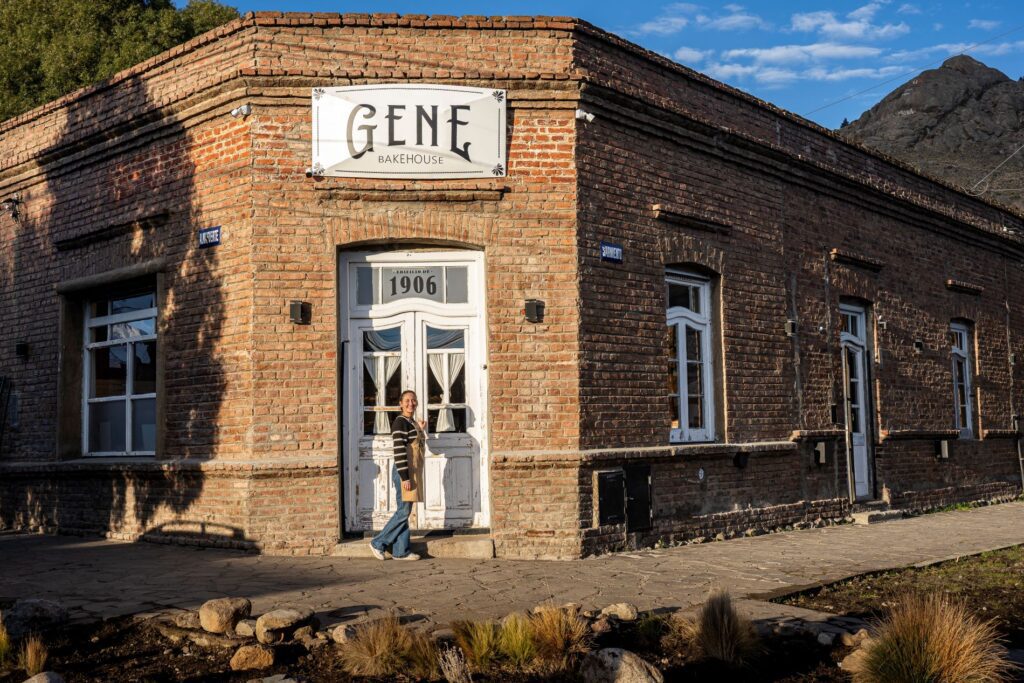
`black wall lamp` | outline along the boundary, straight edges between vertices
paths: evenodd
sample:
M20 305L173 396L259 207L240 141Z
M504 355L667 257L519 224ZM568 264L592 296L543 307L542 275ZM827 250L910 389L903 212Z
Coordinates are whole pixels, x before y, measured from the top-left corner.
M311 303L294 300L290 302L289 310L290 314L290 322L301 325L307 325L311 323Z
M8 213L11 218L17 219L19 216L19 207L22 202L21 194L16 193L3 200L0 204L0 210Z
M545 304L542 300L534 299L529 299L525 301L525 316L527 321L531 323L539 323L543 321L545 309Z
M29 344L25 342L19 342L15 344L15 355L19 358L23 359L28 358L29 354Z

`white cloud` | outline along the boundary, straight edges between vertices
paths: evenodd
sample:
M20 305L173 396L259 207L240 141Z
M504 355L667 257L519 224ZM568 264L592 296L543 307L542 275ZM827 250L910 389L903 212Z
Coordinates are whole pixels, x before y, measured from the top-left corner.
M819 11L793 14L791 18L791 30L803 32L816 32L834 39L885 39L907 34L911 28L904 22L879 24L874 24L871 20L880 5L875 2L855 10L847 15L846 20L839 19L833 11Z
M707 74L720 80L739 81L753 80L760 84L768 86L778 86L800 81L811 82L839 82L855 79L884 79L903 72L902 67L892 66L877 68L827 68L818 66L800 70L759 64L749 65L726 62L709 64L705 70Z
M897 9L897 13L901 14L912 15L918 15L923 12L916 6L912 4L908 3L904 3Z
M729 13L723 15L711 16L703 13L697 14L694 18L696 24L703 28L724 31L742 31L756 28L763 29L770 29L770 24L757 15L747 12L743 6L736 4L727 4L722 7Z
M975 29L979 29L989 31L996 29L1001 25L1001 21L993 20L971 19L968 24L968 28Z
M825 42L803 45L782 45L765 48L742 48L725 51L722 56L727 60L749 58L760 64L786 64L803 63L828 59L870 58L881 56L882 50L876 47Z
M943 24L941 23L934 23L933 26L933 30L937 32L937 31L941 31L943 28Z
M665 16L640 24L632 33L640 35L671 35L677 33L689 24L689 19L685 17L673 16Z
M978 45L964 42L952 43L943 43L910 50L897 51L884 58L889 62L905 62L932 58L937 55L953 55L964 53L986 56L1001 56L1020 52L1024 52L1024 40L1020 40Z
M715 52L712 50L701 50L690 47L685 46L677 48L672 56L677 61L683 63L689 63L693 64L698 63L711 56Z

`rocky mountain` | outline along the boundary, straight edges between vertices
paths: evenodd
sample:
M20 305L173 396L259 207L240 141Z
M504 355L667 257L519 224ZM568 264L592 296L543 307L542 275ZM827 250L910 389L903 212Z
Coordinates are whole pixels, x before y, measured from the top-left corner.
M841 135L901 160L929 174L969 189L1024 143L1024 80L1014 80L970 57L962 55L948 59L939 68L926 71L896 89L855 121L839 129ZM1024 149L974 189L973 193L1024 210Z

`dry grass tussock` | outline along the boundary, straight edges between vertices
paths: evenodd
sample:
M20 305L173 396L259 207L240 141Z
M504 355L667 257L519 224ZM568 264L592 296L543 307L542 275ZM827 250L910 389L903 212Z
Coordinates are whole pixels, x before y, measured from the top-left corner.
M419 679L436 680L440 675L440 655L436 643L424 631L409 631L409 646L405 656L407 664L406 672L413 677Z
M998 635L992 623L980 620L969 613L963 604L950 601L937 594L910 594L901 598L882 622L878 624L873 638L864 645L864 653L852 673L855 683L997 683L1009 680L1015 668L1006 658L1006 651L999 643Z
M395 615L389 616L359 625L350 640L341 651L342 662L349 673L358 676L392 676L404 672L407 661L407 654L412 646L413 640L410 631L403 627Z
M34 635L29 637L23 642L18 661L18 667L26 672L29 677L33 676L44 671L48 656L48 651L40 637Z
M689 658L708 658L718 660L735 667L747 665L759 654L760 648L757 634L751 622L737 612L727 591L718 591L709 596L699 611L696 620L692 621L679 617L670 620L670 628L662 642L667 651L683 654Z
M567 670L581 657L589 651L591 644L591 631L588 622L580 616L578 610L546 606L534 612L529 618L533 631L533 638L537 653L537 669L547 673L553 673Z
M521 670L525 670L534 665L537 655L537 649L534 637L534 630L529 618L523 613L514 613L507 616L500 627L499 638L499 649L502 656L507 663L514 668Z
M0 668L6 667L11 655L12 645L7 628L0 622Z
M494 666L500 656L499 643L499 631L497 625L492 621L478 621L464 620L451 623L456 643L462 651L469 664L478 671L485 672Z

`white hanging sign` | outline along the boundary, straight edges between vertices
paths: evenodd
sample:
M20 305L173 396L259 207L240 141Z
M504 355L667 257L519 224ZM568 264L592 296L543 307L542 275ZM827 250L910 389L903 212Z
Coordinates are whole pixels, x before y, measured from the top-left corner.
M402 178L447 178L504 177L507 171L506 146L506 91L435 84L384 84L358 86L314 88L312 92L312 174L318 176Z

